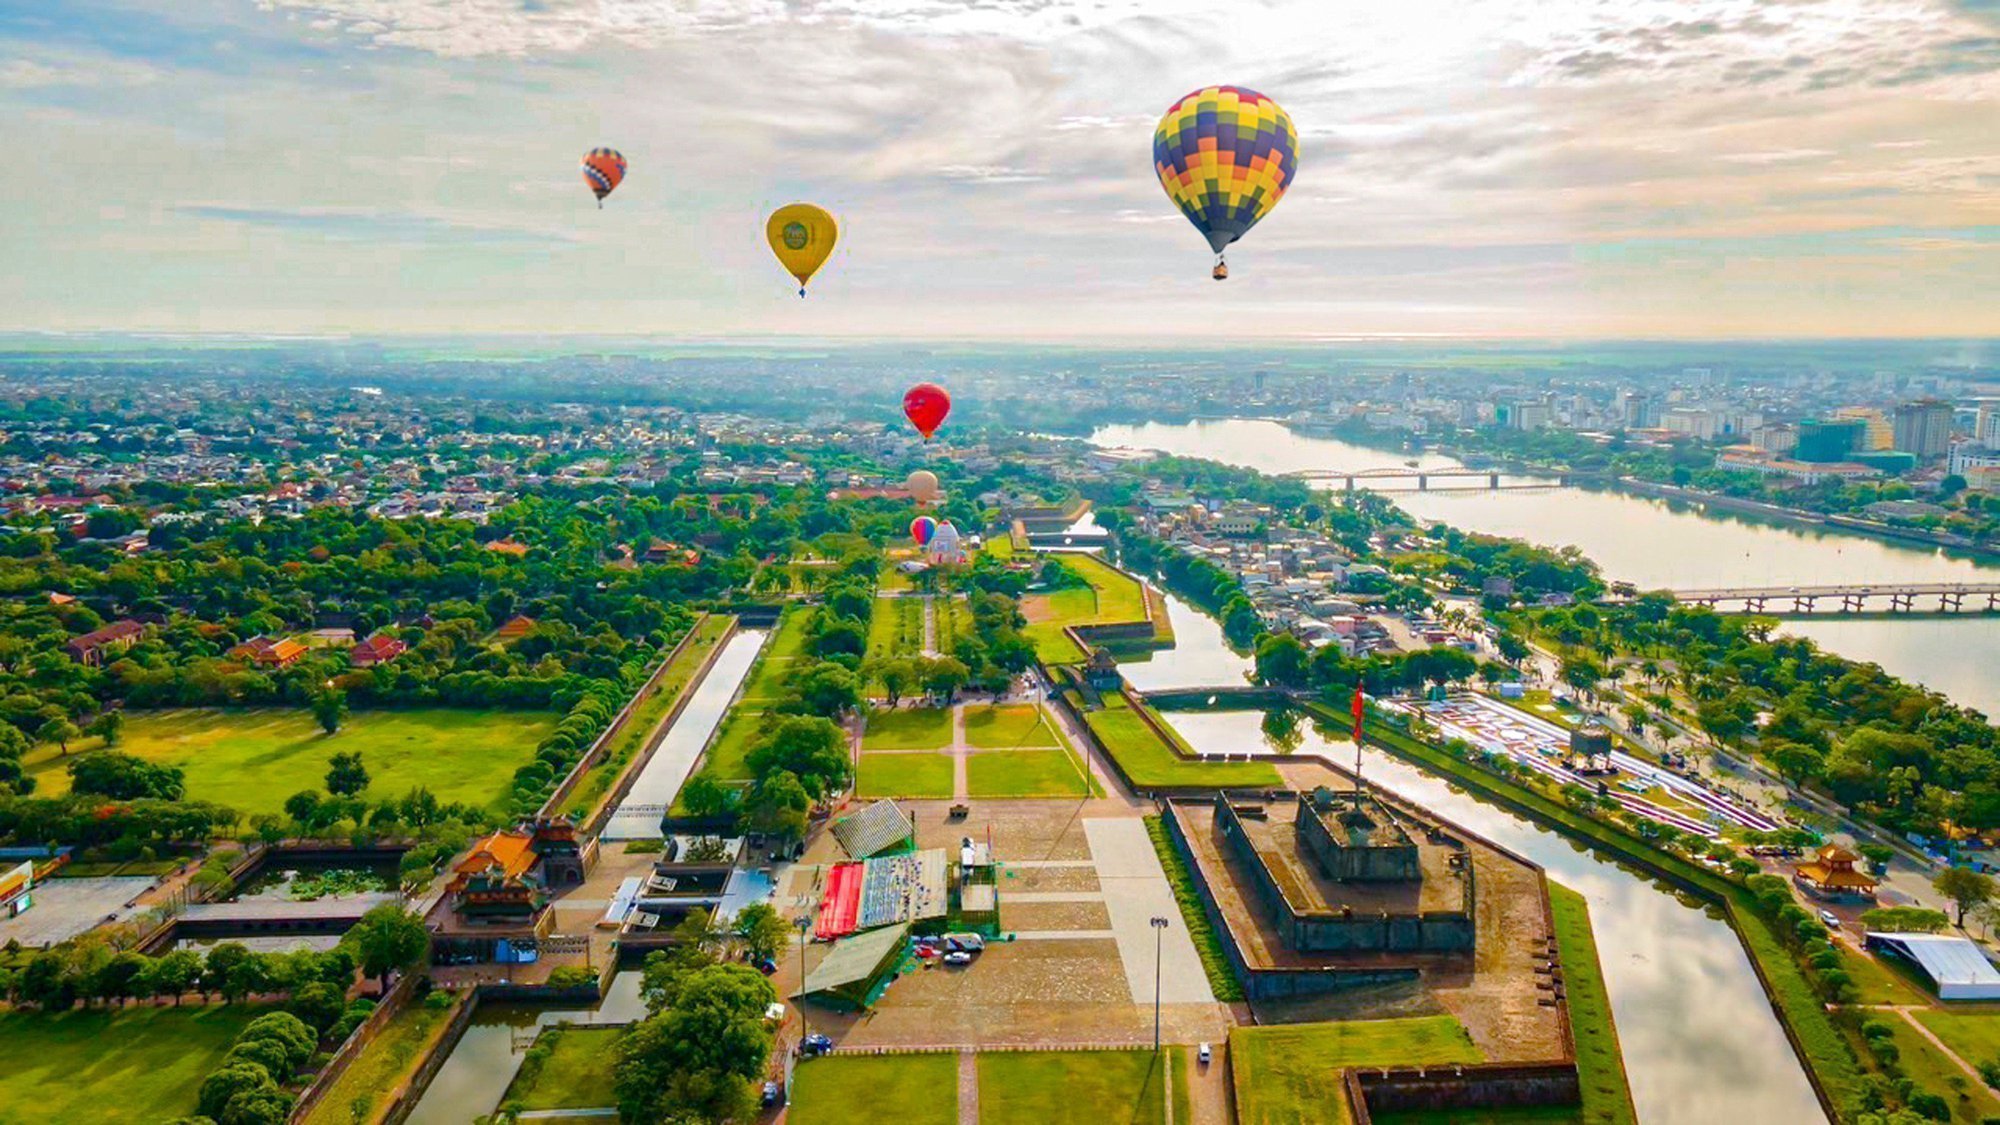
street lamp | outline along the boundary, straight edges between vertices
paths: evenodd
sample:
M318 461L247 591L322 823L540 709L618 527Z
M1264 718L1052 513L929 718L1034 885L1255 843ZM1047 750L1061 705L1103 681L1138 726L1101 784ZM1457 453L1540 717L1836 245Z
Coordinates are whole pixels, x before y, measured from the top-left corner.
M795 1003L801 1019L801 1045L810 1032L807 1014L804 1004L804 997L806 973L806 954L807 934L811 924L810 916L803 915L795 919L794 923L799 932L800 970L800 981Z
M1150 926L1155 930L1156 938L1155 1019L1153 1048L1156 1054L1160 1051L1160 1027L1161 955L1163 934L1170 921L1164 916L1154 916L1150 918Z

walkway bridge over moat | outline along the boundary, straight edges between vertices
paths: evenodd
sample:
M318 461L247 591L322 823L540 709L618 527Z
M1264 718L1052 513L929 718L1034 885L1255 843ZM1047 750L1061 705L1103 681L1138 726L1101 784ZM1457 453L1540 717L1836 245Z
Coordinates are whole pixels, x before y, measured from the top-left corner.
M2000 613L2000 582L1970 583L1901 583L1892 582L1778 587L1731 587L1666 591L1682 604L1704 605L1725 613L1857 614L1868 613Z

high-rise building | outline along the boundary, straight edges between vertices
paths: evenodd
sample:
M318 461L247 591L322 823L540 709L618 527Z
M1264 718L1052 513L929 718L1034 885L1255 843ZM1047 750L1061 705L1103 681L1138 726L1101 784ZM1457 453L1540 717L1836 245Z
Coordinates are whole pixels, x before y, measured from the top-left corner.
M1659 406L1650 393L1633 390L1623 392L1620 397L1620 419L1626 429L1645 429L1657 427L1660 419Z
M1845 461L1861 446L1865 438L1865 422L1859 419L1805 420L1798 423L1795 456L1798 461L1813 463L1828 463Z
M1949 450L1955 410L1949 402L1930 399L1900 405L1894 410L1894 448L1915 455L1922 461L1943 457Z
M1791 424L1777 423L1760 426L1753 432L1752 439L1754 444L1758 449L1779 454L1790 453L1796 449L1799 439L1799 428Z
M1973 438L1988 449L2000 451L2000 400L1988 399L1980 401L1976 415Z
M1554 419L1554 411L1551 405L1545 401L1533 400L1522 400L1514 402L1508 412L1507 422L1510 428L1521 430L1536 430L1550 427Z
M1687 407L1675 407L1665 412L1662 419L1662 425L1671 432L1689 435L1701 440L1713 440L1720 431L1719 419L1715 412L1703 408Z
M1866 429L1864 438L1857 449L1881 451L1896 448L1893 426L1888 416L1877 407L1842 407L1833 412L1836 419L1852 419L1864 422Z

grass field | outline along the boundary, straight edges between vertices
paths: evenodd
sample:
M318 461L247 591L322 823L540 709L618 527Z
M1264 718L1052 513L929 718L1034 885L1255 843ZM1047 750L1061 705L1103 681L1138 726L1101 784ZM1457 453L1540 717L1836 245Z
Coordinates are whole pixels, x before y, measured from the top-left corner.
M562 811L580 816L591 810L606 793L678 700L696 672L728 630L733 619L726 615L707 615L695 627L693 637L656 683L648 687L626 724L608 746L605 758L593 766L564 802Z
M950 798L954 791L954 771L952 758L944 754L891 752L877 753L864 752L861 756L855 795L865 798L893 797L902 798Z
M615 1083L616 1043L623 1029L579 1026L545 1029L535 1045L551 1047L551 1053L534 1075L524 1079L518 1072L500 1103L527 1111L608 1107L616 1104Z
M1858 951L1847 945L1837 943L1835 947L1842 959L1842 967L1850 976L1857 990L1855 1003L1869 1005L1927 1005L1933 1000L1931 992L1913 978L1908 970L1863 951Z
M1060 744L1036 705L1029 704L995 706L966 706L965 711L966 742L971 746L987 748L1052 747Z
M804 632L812 610L794 607L786 610L753 666L739 700L724 719L704 756L699 772L725 784L750 781L750 773L745 759L762 724L765 708L781 699L790 664L801 654L805 640Z
M1582 1089L1582 1112L1577 1120L1595 1125L1630 1125L1636 1120L1611 1009L1585 900L1579 893L1551 882L1548 886L1572 1022Z
M975 753L968 758L967 775L969 796L981 798L1032 797L1082 797L1089 791L1090 783L1080 763L1064 749L1018 749Z
M453 1010L430 1008L420 1002L406 1006L391 1017L388 1027L367 1044L306 1117L302 1125L350 1125L357 1121L373 1122L379 1120L379 1111L387 1110L388 1095L413 1074L425 1045L441 1035Z
M1066 626L1144 621L1147 609L1142 584L1094 556L1081 554L1050 554L1041 557L1052 559L1087 583L1089 588L1073 587L1022 598L1022 609L1029 622L1024 634L1035 644L1038 657L1046 664L1080 663L1086 656L1062 631Z
M1196 948L1212 991L1218 1000L1232 1002L1244 999L1243 987L1231 967L1220 936L1204 908L1187 861L1170 840L1161 815L1149 815L1144 818L1147 831L1175 898L1184 923Z
M369 798L397 797L421 785L443 800L502 809L514 770L530 760L539 741L553 729L558 717L544 712L439 709L353 712L334 736L325 735L308 711L275 709L231 710L192 709L129 713L119 751L185 769L188 798L218 802L247 814L280 811L285 798L301 790L323 788L330 757L337 752L359 752L371 777ZM38 777L37 796L67 793L69 778L57 747L44 747L29 758L30 771Z
M52 1014L9 1012L0 1016L0 1125L26 1125L50 1122L90 1122L94 1125L156 1125L161 1121L194 1114L199 1085L218 1064L244 1026L269 1008L239 1004L229 1005L83 1010Z
M1899 1056L1898 1067L1906 1077L1915 1083L1916 1089L1941 1094L1952 1108L1952 1121L1964 1125L1977 1125L2000 1116L2000 1103L1993 1091L1963 1072L1953 1061L1937 1050L1910 1024L1893 1013L1880 1013L1892 1029ZM1967 1060L1975 1065L1982 1060L1975 1055ZM1956 1092L1952 1079L1958 1079ZM1954 1028L1954 1032L1963 1032L1964 1028Z
M1989 1006L1984 1011L1968 1012L1927 1009L1911 1013L1915 1019L1935 1035L1964 1060L1975 1067L1985 1062L2000 1061L2000 1014ZM1876 1018L1893 1019L1893 1013L1882 1013Z
M979 1125L1158 1125L1166 1120L1164 1055L1135 1051L999 1052L978 1055ZM1186 1062L1184 1049L1174 1049L1175 1121L1189 1121L1185 1092Z
M788 1125L841 1125L858 1120L877 1120L902 1125L956 1125L958 1056L954 1053L879 1056L826 1057L805 1062L796 1069L791 1106L787 1114Z
M935 648L941 653L953 653L960 638L972 635L974 628L970 605L963 596L945 594L934 599L935 632Z
M862 741L863 750L916 749L940 749L950 745L952 738L952 711L945 708L919 708L904 710L878 710L869 714Z
M1411 1018L1232 1029L1229 1036L1230 1061L1240 1125L1336 1125L1350 1121L1335 1077L1341 1069L1352 1066L1483 1061L1482 1055L1457 1020L1447 1015Z
M1105 696L1105 709L1085 714L1086 722L1118 763L1133 786L1139 788L1193 785L1249 788L1278 786L1282 782L1275 768L1267 762L1240 762L1230 763L1184 760L1128 704L1122 695Z
M874 602L869 628L865 660L873 661L916 656L922 649L922 599L914 597L878 598Z

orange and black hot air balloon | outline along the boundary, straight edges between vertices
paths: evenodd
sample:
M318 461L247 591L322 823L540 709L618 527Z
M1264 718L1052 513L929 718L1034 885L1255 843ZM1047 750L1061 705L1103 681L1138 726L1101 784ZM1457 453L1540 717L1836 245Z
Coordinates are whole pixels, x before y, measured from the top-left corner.
M603 199L618 187L624 177L627 167L627 160L617 150L606 147L599 147L591 150L582 160L583 178L594 194L601 210Z

